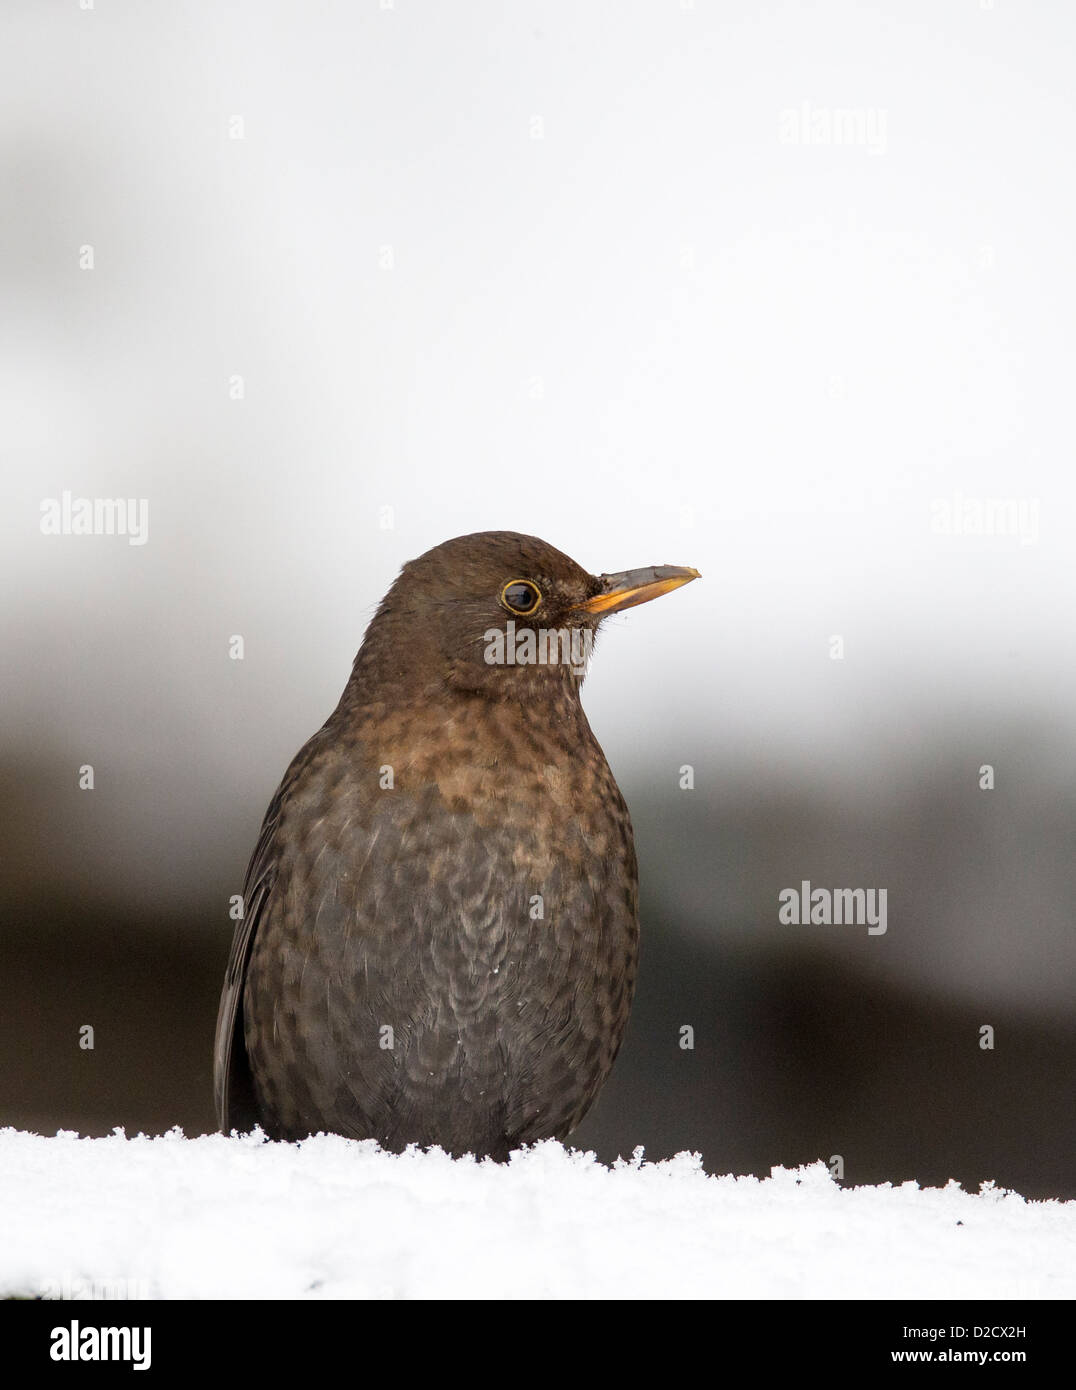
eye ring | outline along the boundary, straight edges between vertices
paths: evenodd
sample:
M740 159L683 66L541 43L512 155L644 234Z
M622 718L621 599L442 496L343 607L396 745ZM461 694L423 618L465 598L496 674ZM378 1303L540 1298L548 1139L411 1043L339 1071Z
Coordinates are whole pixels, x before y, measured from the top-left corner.
M528 616L536 610L542 601L542 593L537 584L530 580L522 579L514 579L505 584L501 590L500 599L501 604L512 613L521 616Z

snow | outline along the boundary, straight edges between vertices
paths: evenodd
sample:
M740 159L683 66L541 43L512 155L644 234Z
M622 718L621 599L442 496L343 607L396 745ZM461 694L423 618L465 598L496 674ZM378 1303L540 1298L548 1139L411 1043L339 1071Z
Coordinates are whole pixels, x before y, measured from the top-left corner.
M776 1167L768 1179L706 1175L696 1155L647 1164L641 1152L611 1168L551 1141L520 1152L507 1165L452 1159L439 1151L386 1155L375 1144L322 1135L299 1144L268 1143L261 1136L185 1138L178 1130L158 1137L84 1139L65 1131L52 1138L0 1129L0 1293L77 1297L229 1298L472 1297L1071 1298L1076 1295L1076 1202L1034 1202L988 1186L973 1196L953 1181L941 1190L902 1186L841 1188L821 1162L795 1171Z

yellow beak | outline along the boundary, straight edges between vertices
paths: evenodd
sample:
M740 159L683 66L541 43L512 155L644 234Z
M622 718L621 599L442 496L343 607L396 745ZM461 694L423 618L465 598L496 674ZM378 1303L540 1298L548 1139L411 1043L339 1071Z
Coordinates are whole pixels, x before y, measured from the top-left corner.
M672 591L702 576L692 567L658 566L598 576L602 587L599 593L576 606L575 610L592 614L608 614L647 602Z

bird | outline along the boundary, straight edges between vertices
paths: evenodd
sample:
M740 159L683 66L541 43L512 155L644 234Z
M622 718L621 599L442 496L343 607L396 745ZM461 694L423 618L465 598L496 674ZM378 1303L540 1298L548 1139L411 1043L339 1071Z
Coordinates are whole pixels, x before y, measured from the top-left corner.
M247 872L219 1007L213 1064L217 1120L224 1134L260 1129L269 1140L297 1141L321 1132L377 1141L387 1152L432 1148L505 1162L513 1151L546 1138L563 1140L578 1126L610 1073L624 1034L635 988L639 934L637 864L630 813L581 705L580 691L598 627L611 615L670 592L701 576L691 567L659 566L593 575L552 545L527 534L495 530L455 537L405 564L371 619L337 708L293 759L268 807Z

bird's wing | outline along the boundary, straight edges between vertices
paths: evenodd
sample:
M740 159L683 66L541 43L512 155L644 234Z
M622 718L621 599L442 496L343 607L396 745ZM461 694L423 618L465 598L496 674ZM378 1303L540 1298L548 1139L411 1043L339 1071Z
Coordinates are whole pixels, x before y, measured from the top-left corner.
M226 1134L235 1129L243 1133L253 1128L259 1120L243 1034L243 989L252 945L272 890L274 878L274 858L271 851L288 779L284 779L268 808L247 871L243 892L243 915L235 929L219 1008L215 1041L214 1082L216 1113L220 1129Z

